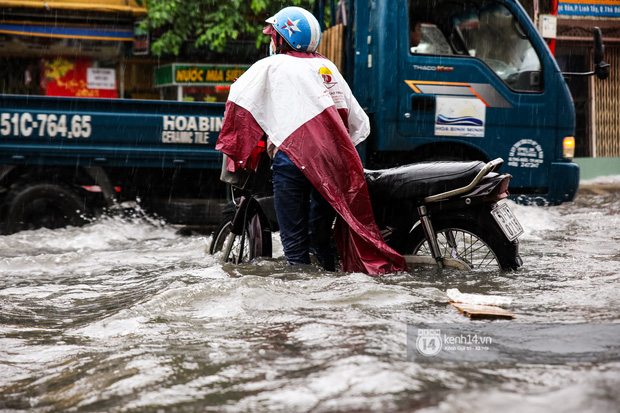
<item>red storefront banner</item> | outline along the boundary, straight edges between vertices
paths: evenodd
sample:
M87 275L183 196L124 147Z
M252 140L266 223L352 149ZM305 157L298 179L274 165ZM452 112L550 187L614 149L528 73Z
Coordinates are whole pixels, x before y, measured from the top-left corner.
M45 61L42 67L42 79L45 79L42 85L45 89L45 95L50 96L73 97L96 98L118 98L117 89L88 89L88 69L92 67L92 61L88 58L69 59L61 58Z

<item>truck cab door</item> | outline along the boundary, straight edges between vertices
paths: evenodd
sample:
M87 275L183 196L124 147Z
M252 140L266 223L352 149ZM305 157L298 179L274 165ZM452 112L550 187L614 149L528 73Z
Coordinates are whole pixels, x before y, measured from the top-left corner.
M546 177L542 173L533 184L530 178L532 170L537 168L548 158L555 158L556 112L553 85L545 84L545 70L552 72L555 66L550 64L545 66L539 50L545 47L540 38L534 38L524 28L523 21L525 13L508 7L520 7L513 3L494 0L473 1L465 0L428 2L424 0L410 0L410 13L402 23L409 29L399 32L399 48L398 129L399 139L395 139L393 150L407 150L413 146L469 148L489 158L502 157L516 181L530 181L527 186L547 186ZM411 29L420 23L423 38L419 44L412 44Z

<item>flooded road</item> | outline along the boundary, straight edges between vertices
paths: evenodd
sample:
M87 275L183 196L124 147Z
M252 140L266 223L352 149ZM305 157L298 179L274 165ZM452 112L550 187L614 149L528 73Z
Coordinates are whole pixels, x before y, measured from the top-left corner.
M598 195L580 195L575 202L556 207L532 207L510 204L526 231L520 240L524 267L516 272L465 272L419 268L407 273L378 279L359 274L330 274L315 270L296 271L285 266L281 257L251 265L223 266L205 252L208 236L180 236L175 229L153 221L106 218L82 228L30 231L0 238L0 411L173 411L192 412L215 411L310 411L539 412L616 412L620 403L620 362L594 359L564 363L551 352L536 362L497 361L458 363L419 363L407 359L407 325L422 323L516 325L584 323L620 323L620 193L612 192ZM500 295L513 298L508 309L518 317L511 321L471 321L446 302L446 289L457 288L462 292ZM526 346L515 351L527 354Z

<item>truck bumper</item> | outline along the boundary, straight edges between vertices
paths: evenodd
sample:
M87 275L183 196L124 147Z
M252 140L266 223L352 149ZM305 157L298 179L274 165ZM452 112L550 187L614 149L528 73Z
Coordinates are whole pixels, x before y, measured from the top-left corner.
M546 197L548 202L551 204L557 205L566 202L574 201L579 185L579 165L572 162L557 162L551 164L549 179L549 190Z

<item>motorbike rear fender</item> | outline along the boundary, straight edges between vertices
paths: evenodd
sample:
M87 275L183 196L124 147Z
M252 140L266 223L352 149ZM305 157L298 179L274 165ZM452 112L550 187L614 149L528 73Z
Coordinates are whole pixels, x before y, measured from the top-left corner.
M494 205L496 202L509 196L508 187L510 180L512 176L508 174L501 174L491 173L484 177L480 183L471 191L460 196L447 199L426 204L428 210L432 212L443 211L452 211L472 209L484 205Z
M510 174L500 174L492 172L482 178L478 185L471 191L460 196L464 198L484 197L495 193L500 196L503 192L507 192L509 183L512 177ZM508 193L500 199L508 197Z

